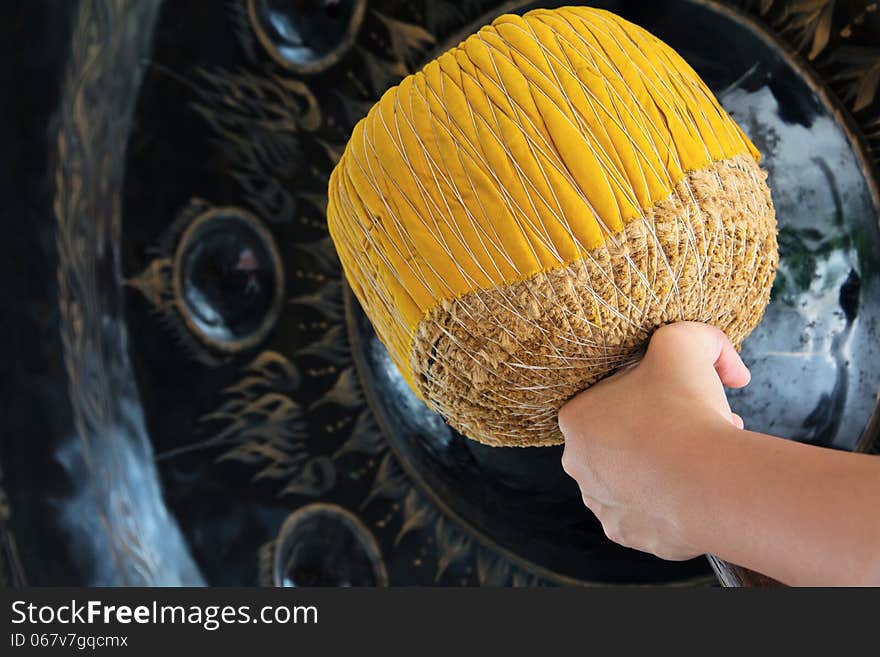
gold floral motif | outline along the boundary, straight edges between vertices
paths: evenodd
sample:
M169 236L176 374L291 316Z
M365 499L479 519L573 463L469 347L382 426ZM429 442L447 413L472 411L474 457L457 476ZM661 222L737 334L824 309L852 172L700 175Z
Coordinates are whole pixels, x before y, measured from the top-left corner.
M833 60L840 65L840 70L831 79L832 84L838 83L842 87L841 100L854 112L859 112L871 106L877 98L878 86L880 86L880 48L848 46L839 48L832 55Z

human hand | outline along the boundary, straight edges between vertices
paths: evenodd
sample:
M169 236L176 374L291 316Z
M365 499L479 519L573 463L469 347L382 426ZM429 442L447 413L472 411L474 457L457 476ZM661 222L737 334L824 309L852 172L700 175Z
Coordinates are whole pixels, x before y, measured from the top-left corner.
M692 498L700 493L688 487L693 469L699 467L717 434L743 429L742 419L732 413L722 386L740 388L750 381L750 373L721 329L694 322L682 322L662 327L654 333L644 359L634 367L618 373L573 398L560 411L559 424L566 441L562 462L564 470L578 482L584 501L601 522L607 536L615 542L671 560L683 560L699 556L705 549L694 542L695 522L706 522L690 512Z

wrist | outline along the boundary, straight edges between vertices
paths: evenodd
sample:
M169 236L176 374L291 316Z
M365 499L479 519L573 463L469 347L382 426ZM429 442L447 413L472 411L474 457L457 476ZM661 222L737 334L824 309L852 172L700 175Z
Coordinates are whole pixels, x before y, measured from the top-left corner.
M704 422L694 424L684 436L673 475L676 485L672 486L673 493L670 499L669 518L675 525L682 541L693 553L710 553L718 555L729 543L726 534L730 529L724 525L724 509L738 485L729 466L729 456L744 432L723 421L716 421L712 418Z

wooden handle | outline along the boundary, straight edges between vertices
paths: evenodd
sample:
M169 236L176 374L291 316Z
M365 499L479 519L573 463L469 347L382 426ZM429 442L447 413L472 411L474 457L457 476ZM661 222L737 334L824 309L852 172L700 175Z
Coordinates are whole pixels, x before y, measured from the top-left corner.
M712 555L707 555L708 560L723 587L781 587L786 585L771 578L756 572L720 559Z

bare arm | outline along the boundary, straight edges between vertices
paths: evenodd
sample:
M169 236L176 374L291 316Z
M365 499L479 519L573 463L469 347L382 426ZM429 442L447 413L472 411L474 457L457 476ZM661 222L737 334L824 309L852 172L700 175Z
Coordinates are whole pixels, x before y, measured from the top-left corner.
M671 559L685 559L707 552L793 585L880 585L880 457L841 452L800 444L742 429L742 421L730 412L721 383L736 388L749 382L748 371L720 331L701 324L681 323L658 330L642 363L578 395L560 412L560 425L567 440L563 465L580 485L585 504L594 511L612 540Z
M706 551L793 585L880 584L880 458L808 446L756 433L734 429L717 433L705 458L706 468L693 473L695 487L691 493L703 498L702 503L692 509L687 524L695 544L703 545Z

